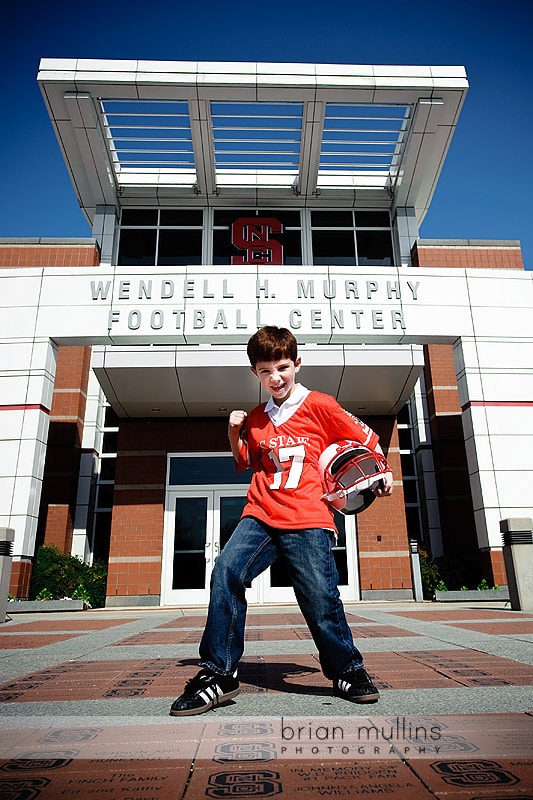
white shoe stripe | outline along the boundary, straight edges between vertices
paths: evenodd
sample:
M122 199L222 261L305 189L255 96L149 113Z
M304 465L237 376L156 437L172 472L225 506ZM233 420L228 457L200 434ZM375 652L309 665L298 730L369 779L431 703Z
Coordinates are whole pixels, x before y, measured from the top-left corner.
M224 692L221 686L217 682L205 687L205 688L198 692L198 697L202 699L204 703L209 704L217 703L220 697L224 697Z

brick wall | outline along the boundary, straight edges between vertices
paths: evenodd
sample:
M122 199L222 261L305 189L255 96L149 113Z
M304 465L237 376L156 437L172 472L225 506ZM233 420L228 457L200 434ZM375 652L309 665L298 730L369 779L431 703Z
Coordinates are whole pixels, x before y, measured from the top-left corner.
M384 591L398 589L411 589L412 583L407 527L406 522L397 426L395 418L372 418L367 421L380 436L380 443L393 473L395 483L392 496L385 498L379 498L362 514L357 517L360 581L361 591Z
M68 240L62 239L60 244L48 239L34 239L10 240L2 239L0 243L0 268L5 267L82 267L97 266L100 262L99 251L95 240L74 240L70 244Z
M427 345L424 349L426 391L434 461L444 553L449 556L457 556L469 562L473 582L480 578L477 539L462 421L452 345Z
M54 545L64 552L70 552L71 548L81 452L81 446L90 367L91 347L74 346L58 348L56 372L42 488L36 544Z
M86 391L91 359L91 348L84 346L71 346L69 347L60 347L58 351L55 380L50 419L54 421L68 421L77 425L80 441L83 428L87 397Z
M489 585L504 586L508 584L507 573L504 561L503 552L500 548L487 549L480 551L480 556L483 576Z
M161 577L167 452L209 451L222 452L229 450L227 439L227 420L195 420L125 421L120 424L113 505L107 591L108 596L134 596L159 595L161 590Z
M420 240L414 244L412 252L412 266L454 268L477 268L524 269L520 241L455 240Z
M160 591L161 562L167 453L197 451L226 452L228 448L226 420L199 420L125 421L120 426L115 482L107 592L108 596L158 595ZM392 497L376 501L358 520L358 540L361 553L360 564L362 588L375 590L408 589L412 586L397 433L395 422L384 418L368 420L381 436L382 445L391 463L397 483Z
M54 546L62 552L70 554L72 546L73 526L73 510L68 503L64 504L47 503L44 512L46 515L46 524L44 540L44 544L48 546Z
M31 577L33 565L31 559L20 559L12 562L12 566L10 580L9 593L15 597L23 599L28 599L29 595Z
M437 414L457 414L461 413L452 345L428 345L424 347L426 389L430 416Z

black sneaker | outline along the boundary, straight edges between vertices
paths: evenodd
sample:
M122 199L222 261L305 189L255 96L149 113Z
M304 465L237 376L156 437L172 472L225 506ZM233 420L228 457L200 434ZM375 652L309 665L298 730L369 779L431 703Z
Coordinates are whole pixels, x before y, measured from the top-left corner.
M183 694L175 700L171 707L170 714L174 716L200 714L238 695L240 690L236 672L230 676L218 675L207 669L202 669L196 676L187 682Z
M334 691L334 695L349 701L356 703L373 703L377 702L380 696L379 692L363 667L359 669L345 673L337 678L333 683Z

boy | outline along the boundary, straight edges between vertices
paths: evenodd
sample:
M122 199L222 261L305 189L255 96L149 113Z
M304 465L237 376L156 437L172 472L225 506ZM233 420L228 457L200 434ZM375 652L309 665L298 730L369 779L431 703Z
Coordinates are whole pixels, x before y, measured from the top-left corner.
M321 667L325 676L332 681L335 695L355 703L372 703L378 701L379 693L364 669L362 655L354 644L337 587L338 577L332 550L335 534L332 511L325 500L317 465L320 454L330 443L344 439L355 440L381 453L377 435L367 426L347 412L331 396L309 390L295 382L301 364L295 338L289 330L266 325L249 339L247 350L251 368L271 398L247 414L241 410L232 411L229 418L228 435L238 471L249 468L254 470L241 520L214 565L207 622L200 644L200 672L188 682L183 693L172 705L170 714L177 716L199 714L239 694L237 666L243 653L246 610L245 588L280 556L285 562L297 600L318 649ZM377 495L391 495L392 478L389 474Z

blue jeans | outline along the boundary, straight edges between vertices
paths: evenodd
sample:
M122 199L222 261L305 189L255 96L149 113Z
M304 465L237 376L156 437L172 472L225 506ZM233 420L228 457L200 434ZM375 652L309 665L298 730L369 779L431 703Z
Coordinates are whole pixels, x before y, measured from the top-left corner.
M337 586L338 576L332 550L332 535L325 529L308 529L289 532L272 529L252 517L243 517L220 555L216 558L211 578L211 594L207 621L200 645L201 666L207 667L218 674L232 675L244 651L244 632L247 606L245 590L258 575L271 566L278 556L282 558L288 571L297 601L318 649L322 671L327 678L333 680L345 671L363 666L362 655L354 644L352 634L347 622Z

